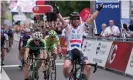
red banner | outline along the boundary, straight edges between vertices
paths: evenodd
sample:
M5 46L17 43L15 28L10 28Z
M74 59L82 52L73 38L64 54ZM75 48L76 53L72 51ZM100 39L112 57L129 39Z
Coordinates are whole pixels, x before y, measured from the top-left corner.
M85 8L80 12L80 16L83 22L85 22L89 16L90 14L90 9L89 8Z
M43 14L48 12L52 12L53 11L53 7L50 5L36 5L38 6L34 6L32 10L34 12L32 13Z
M64 37L60 37L60 42L62 50L62 54L65 56L66 55L67 47L65 40L65 38Z
M108 58L106 63L106 67L112 69L117 70L123 72L125 72L127 64L128 64L128 60L130 56L133 45L133 43L125 42L113 42L112 46L110 50Z
M45 3L45 1L43 0L37 0L36 3L36 5L44 5Z

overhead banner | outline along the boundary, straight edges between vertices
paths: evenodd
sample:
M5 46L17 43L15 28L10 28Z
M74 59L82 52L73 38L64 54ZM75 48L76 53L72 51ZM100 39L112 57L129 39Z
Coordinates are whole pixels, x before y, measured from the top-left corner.
M108 68L122 72L125 72L128 62L131 52L133 45L133 43L127 42L118 42L114 41L111 47L107 61L106 66Z
M108 42L110 41L105 42L107 41L101 41L89 40L85 39L83 43L82 52L83 50L84 55L88 57L90 63L97 63L99 66L104 67L105 67L106 62L108 57L109 51L111 47L112 43L112 41Z
M133 76L133 47L132 50L128 63L125 73Z
M120 2L116 0L116 2L113 2L114 0L111 2L107 2L103 4L103 8L100 12L96 18L96 22L97 32L100 33L101 33L102 30L101 27L102 24L105 23L106 23L108 27L109 25L109 20L114 20L114 24L120 28L120 24L121 12L121 3ZM95 4L95 9L97 10L99 4L100 4L102 3L97 2L101 0L97 0ZM109 1L111 0L107 0L105 1Z

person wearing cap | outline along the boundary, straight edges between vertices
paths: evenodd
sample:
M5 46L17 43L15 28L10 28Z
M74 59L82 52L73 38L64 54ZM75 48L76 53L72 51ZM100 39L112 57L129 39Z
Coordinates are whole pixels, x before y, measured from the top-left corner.
M23 66L22 65L21 60L23 56L25 50L24 46L25 47L28 40L28 39L32 37L30 33L32 31L28 28L25 28L24 30L24 34L20 36L19 44L18 48L19 52L19 64L20 62L19 67Z

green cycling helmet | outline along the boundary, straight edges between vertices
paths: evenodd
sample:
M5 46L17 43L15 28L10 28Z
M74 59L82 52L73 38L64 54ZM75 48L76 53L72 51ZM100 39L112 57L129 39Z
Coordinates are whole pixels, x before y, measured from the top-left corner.
M54 30L50 30L49 32L49 36L56 36L57 34Z

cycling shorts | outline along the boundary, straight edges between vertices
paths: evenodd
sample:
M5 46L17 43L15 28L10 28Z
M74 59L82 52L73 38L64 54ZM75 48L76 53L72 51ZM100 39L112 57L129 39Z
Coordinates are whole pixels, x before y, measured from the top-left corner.
M41 54L42 54L42 50L41 49L37 50L31 50L30 48L29 55L34 55L36 57Z
M84 61L89 59L85 56L83 54L81 51L75 48L76 49L73 49L69 51L67 51L67 56L66 54L65 60L69 60L73 63L74 60L78 60L78 63L83 64L81 63L86 62Z

